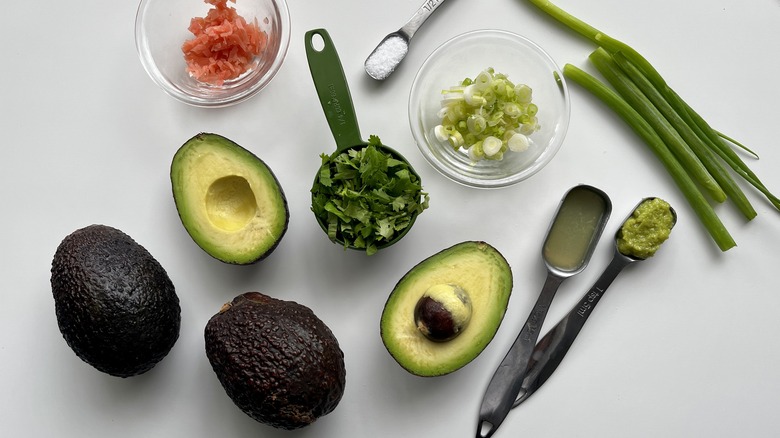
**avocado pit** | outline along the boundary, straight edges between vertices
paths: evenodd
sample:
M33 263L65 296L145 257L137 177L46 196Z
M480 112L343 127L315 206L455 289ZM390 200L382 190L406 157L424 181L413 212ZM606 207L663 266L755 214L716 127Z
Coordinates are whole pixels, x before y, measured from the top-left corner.
M429 339L435 342L445 342L455 338L465 329L471 319L472 309L471 301L466 291L458 285L450 284L436 284L427 289L416 304L414 311L415 324L419 331Z

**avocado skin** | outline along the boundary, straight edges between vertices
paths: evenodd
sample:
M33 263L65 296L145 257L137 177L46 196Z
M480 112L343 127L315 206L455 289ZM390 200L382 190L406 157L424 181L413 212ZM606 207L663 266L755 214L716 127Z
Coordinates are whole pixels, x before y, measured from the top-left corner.
M295 302L276 299L257 292L248 292L235 298L210 319L205 328L206 354L214 371L227 394L240 409L255 420L277 428L291 430L304 427L334 410L342 398L345 386L345 372L344 356L333 333L309 308Z
M146 249L120 230L104 225L91 225L75 231L61 242L54 255L51 271L51 284L59 328L65 340L78 357L98 370L113 376L130 377L148 371L167 355L178 338L180 327L180 304L173 284L163 268Z

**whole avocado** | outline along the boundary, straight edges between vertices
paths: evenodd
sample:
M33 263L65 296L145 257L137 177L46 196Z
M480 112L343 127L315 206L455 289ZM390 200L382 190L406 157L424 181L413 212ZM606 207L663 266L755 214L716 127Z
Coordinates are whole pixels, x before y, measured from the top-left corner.
M214 371L227 394L242 411L259 422L278 428L290 430L304 427L334 410L341 399L345 388L345 373L344 355L333 333L309 308L295 302L276 299L257 292L248 292L235 298L208 321L205 330L206 353Z
M129 377L148 371L167 355L178 338L180 327L180 304L173 284L164 269L148 251L120 230L104 225L91 225L76 231L65 237L56 250L51 267L51 284L59 328L65 340L78 357L98 370L114 376Z

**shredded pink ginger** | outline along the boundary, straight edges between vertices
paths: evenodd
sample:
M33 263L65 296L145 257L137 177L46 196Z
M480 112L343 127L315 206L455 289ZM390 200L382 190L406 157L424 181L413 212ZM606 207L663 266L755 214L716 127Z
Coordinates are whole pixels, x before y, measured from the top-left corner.
M227 6L227 0L203 0L213 6L205 17L192 18L189 28L194 37L183 44L182 48L189 73L199 81L221 86L225 81L237 78L248 70L254 58L265 50L267 43L267 34L259 29L256 17L252 23L247 23L245 19L237 14L235 8Z

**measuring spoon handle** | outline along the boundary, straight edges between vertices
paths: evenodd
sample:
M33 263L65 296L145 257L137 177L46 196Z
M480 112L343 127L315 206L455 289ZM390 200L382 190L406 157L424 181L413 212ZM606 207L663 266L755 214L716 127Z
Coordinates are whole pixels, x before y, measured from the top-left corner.
M489 383L481 404L477 432L477 438L488 438L496 431L507 415L520 391L532 352L550 305L557 290L564 278L558 276L548 272L547 278L540 294L527 320L507 354L498 367Z
M326 29L313 29L305 33L305 49L308 63L318 97L335 141L339 151L361 144L362 140L351 95L337 51ZM322 47L319 49L314 37L318 35L321 39Z
M416 32L422 25L445 0L425 0L424 4L419 8L411 18L399 31L405 35L410 40Z
M592 312L610 285L624 267L630 264L633 260L617 252L602 274L590 289L561 321L557 324L537 343L531 356L521 388L520 395L513 404L513 408L525 401L549 378L561 362Z

